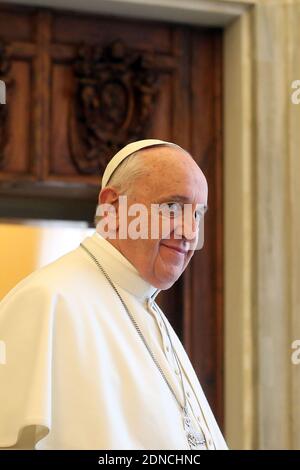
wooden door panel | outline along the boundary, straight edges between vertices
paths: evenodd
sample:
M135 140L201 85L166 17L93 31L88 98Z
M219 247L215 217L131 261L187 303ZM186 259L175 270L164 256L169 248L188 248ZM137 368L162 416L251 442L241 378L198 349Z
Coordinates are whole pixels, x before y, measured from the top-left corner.
M8 117L9 139L2 168L7 174L30 175L32 168L32 155L31 128L30 124L32 119L30 102L32 102L32 96L31 92L33 87L32 78L32 62L23 60L14 60L11 66L11 71L12 89L9 90L10 108Z
M33 9L27 8L19 8L7 7L1 6L0 17L0 36L10 42L20 41L24 42L28 42L32 40L34 33L35 17L35 13Z
M77 45L80 41L92 44L103 44L111 42L118 38L126 38L126 42L129 47L134 49L147 50L152 52L154 50L160 53L169 53L172 46L172 27L162 24L144 21L130 20L123 20L115 18L95 16L91 16L82 14L55 14L53 24L53 42L63 44L70 44Z
M195 258L191 264L190 269L185 275L186 284L185 297L190 304L188 309L192 313L185 330L185 340L197 372L210 403L212 404L219 423L223 424L223 281L223 223L222 218L223 210L222 197L223 191L222 172L222 93L221 60L222 48L221 34L213 31L198 31L194 30L192 36L192 64L191 78L193 98L192 103L192 128L191 151L207 178L209 188L208 205L209 209L205 217L205 242L203 250L195 254ZM198 84L201 76L201 85Z
M50 136L50 154L48 174L47 177L52 178L59 175L74 175L78 174L70 156L68 139L69 127L68 119L69 115L71 99L73 93L74 85L72 70L67 64L52 63L52 74L51 79L52 83L51 96Z

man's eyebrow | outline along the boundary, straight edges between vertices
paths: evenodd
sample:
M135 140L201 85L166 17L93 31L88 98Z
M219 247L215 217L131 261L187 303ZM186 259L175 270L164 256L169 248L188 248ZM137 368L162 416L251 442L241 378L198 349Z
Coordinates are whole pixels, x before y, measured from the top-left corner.
M171 195L163 198L158 201L158 203L169 202L189 202L189 197L183 195L179 195L177 194L175 195ZM203 203L199 203L198 205L203 207L206 212L208 210L208 206L207 205Z
M158 203L159 202L189 202L189 197L182 195L178 195L179 194L175 195L170 195L166 197L159 199Z

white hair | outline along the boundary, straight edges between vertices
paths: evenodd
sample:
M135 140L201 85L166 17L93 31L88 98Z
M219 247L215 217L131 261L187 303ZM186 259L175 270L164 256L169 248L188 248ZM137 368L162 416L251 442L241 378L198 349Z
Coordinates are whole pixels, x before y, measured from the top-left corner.
M127 157L116 169L111 176L108 182L107 181L107 186L113 187L115 189L121 194L128 195L132 193L134 189L134 182L138 177L142 176L146 173L146 169L143 160L139 158L134 158L142 151L137 151ZM94 220L96 226L101 218L97 213L98 206L97 204L96 213Z
M131 193L134 188L133 185L134 182L138 177L143 176L146 172L145 164L143 160L139 158L136 158L141 151L137 151L127 157L116 169L111 176L106 186L110 186L116 189L123 194L127 194Z

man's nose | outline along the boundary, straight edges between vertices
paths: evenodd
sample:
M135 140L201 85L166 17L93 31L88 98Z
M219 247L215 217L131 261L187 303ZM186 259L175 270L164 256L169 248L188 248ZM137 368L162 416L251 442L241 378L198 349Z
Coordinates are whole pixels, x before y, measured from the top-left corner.
M188 213L190 214L186 213L182 215L181 222L178 223L177 228L177 233L181 235L181 238L185 238L186 240L193 241L197 238L198 234L199 227L199 223L195 219L194 214Z

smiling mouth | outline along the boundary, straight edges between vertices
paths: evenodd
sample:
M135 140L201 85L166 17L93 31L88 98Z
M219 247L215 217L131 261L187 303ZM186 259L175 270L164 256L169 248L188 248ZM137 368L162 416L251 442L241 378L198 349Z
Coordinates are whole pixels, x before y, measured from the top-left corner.
M188 250L185 250L178 247L174 247L166 244L161 243L161 245L170 249L173 251L174 251L180 254L185 255L188 253Z

